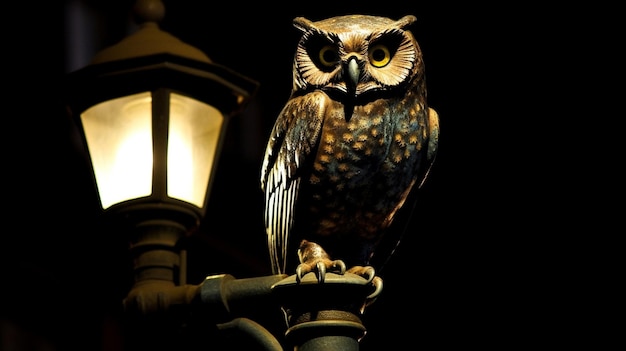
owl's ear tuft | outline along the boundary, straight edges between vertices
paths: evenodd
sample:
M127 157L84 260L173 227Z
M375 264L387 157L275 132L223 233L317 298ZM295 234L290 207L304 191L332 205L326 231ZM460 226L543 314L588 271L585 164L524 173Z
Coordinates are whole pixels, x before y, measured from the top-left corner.
M407 15L403 17L396 21L396 26L397 24L398 28L404 29L417 21L417 19L415 16L411 15Z
M297 17L293 19L293 25L298 29L303 32L306 32L313 28L313 22L303 17Z

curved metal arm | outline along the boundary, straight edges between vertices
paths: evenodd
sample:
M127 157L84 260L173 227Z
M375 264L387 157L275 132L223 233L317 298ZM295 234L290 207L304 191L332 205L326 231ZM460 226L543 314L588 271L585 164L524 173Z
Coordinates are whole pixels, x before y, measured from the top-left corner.
M273 285L284 279L287 275L275 275L251 278L235 279L232 275L226 274L207 276L204 281L200 285L199 292L200 302L208 309L210 309L210 315L218 321L230 320L234 316L244 316L251 311L260 310L270 308L277 310L280 306L272 290Z
M220 275L208 276L200 285L186 285L176 286L170 281L154 279L148 279L136 282L124 300L124 305L127 311L134 311L143 314L162 312L175 308L192 308L203 311L202 316L208 318L221 331L234 331L242 333L249 337L265 351L283 351L281 344L265 327L249 318L243 317L232 318L238 315L249 315L255 311L269 310L280 311L280 305L273 299L272 286L286 277L286 275L280 275L240 279L235 279L232 275L224 274Z
M147 314L155 312L162 312L167 310L174 306L184 306L192 304L197 297L200 287L197 285L190 285L174 286L171 282L159 280L151 280L149 281L144 281L140 284L135 284L123 301L124 307L126 311L137 311L143 314Z
M252 310L270 306L281 307L275 300L271 289L274 284L284 279L287 275L277 275L240 279L236 279L230 274L209 276L199 285L188 285L175 286L173 282L164 280L152 279L144 280L135 284L124 300L124 305L127 310L136 310L144 314L154 312L164 311L175 305L179 306L197 304L204 306L210 313L211 320L224 321L232 319L235 315L243 315Z

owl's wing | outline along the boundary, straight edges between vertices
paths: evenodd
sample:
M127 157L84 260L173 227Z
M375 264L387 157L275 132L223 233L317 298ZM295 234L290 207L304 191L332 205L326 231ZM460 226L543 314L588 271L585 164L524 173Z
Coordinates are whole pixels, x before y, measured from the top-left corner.
M378 274L382 271L402 240L402 238L409 229L413 215L416 209L419 198L418 193L426 181L434 163L438 148L439 138L439 116L435 109L429 107L428 112L428 127L427 131L428 139L426 151L426 162L422 171L417 173L415 181L416 187L409 193L405 202L406 205L399 211L390 230L377 246L375 254L370 263L376 267Z
M437 152L439 140L439 116L435 109L428 107L428 118L429 122L428 127L429 140L428 138L427 158L428 164L427 169L419 183L420 188L427 178L431 167L434 162L435 157Z
M269 246L272 269L275 274L285 273L286 263L286 257L289 249L288 244L289 235L293 224L294 208L301 180L299 170L304 165L306 159L317 146L326 108L327 96L319 91L302 96L294 97L289 100L277 118L267 145L261 171L261 188L265 194L265 210L264 219Z

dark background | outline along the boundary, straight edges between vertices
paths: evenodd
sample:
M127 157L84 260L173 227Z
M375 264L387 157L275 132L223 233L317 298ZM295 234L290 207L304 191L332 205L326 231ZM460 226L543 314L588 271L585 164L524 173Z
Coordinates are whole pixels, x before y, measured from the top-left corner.
M199 231L190 238L188 283L197 284L207 275L227 272L239 278L270 274L262 221L262 196L258 181L263 149L270 129L291 88L291 63L299 35L290 22L298 15L314 20L349 13L375 14L395 18L411 13L419 18L413 31L422 48L426 65L429 104L439 112L442 127L439 153L406 237L383 273L385 287L382 296L366 311L363 319L368 331L360 350L413 348L426 350L459 348L504 349L581 344L592 338L578 330L584 319L576 291L561 288L575 274L586 274L584 266L569 259L579 254L569 252L574 238L564 224L576 217L578 226L586 226L585 220L560 205L575 200L578 182L553 171L571 160L551 151L555 143L550 121L568 116L553 89L567 77L561 66L575 70L577 65L552 55L582 38L577 26L546 26L560 16L539 7L484 7L466 2L458 5L434 1L388 1L366 4L362 1L336 1L311 4L165 1L166 15L161 28L203 51L213 60L259 82L259 91L245 112L231 120L206 216ZM20 39L7 42L7 87L16 93L6 102L17 108L3 118L10 123L4 135L7 219L2 242L2 296L0 308L0 350L122 350L120 302L128 291L127 240L103 229L85 153L65 112L61 90L65 74L85 66L95 53L118 42L134 28L129 16L133 1L66 1L62 4L26 6L10 13L23 15L27 28L14 28ZM575 90L573 100L586 94ZM587 169L589 163L580 161L580 168Z

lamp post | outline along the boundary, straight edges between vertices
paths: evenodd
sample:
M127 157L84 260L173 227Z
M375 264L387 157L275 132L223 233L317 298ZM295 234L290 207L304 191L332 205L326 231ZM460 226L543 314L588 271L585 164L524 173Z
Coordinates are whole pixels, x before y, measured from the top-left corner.
M165 12L161 1L139 0L134 9L140 21L138 31L97 54L89 65L68 75L67 90L68 111L78 126L91 163L93 178L103 213L116 229L127 234L132 261L133 284L123 302L126 312L144 322L162 317L171 321L173 312L181 311L200 313L217 331L236 330L252 339L254 345L266 350L282 350L284 344L305 350L356 350L365 330L359 318L359 310L376 289L363 278L355 275L335 276L331 273L325 284L319 285L316 280L296 283L293 276L282 275L237 279L227 274L210 275L200 284L187 284L184 251L179 248L180 241L197 227L204 216L224 133L230 117L240 112L259 87L256 82L210 60L204 53L161 30L158 25ZM286 343L248 316L265 309L286 311Z

